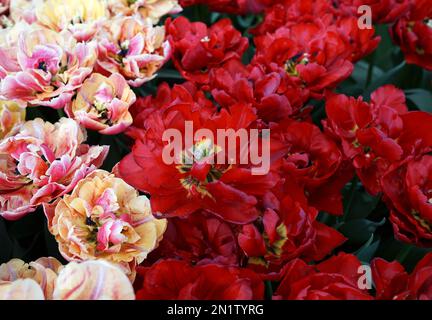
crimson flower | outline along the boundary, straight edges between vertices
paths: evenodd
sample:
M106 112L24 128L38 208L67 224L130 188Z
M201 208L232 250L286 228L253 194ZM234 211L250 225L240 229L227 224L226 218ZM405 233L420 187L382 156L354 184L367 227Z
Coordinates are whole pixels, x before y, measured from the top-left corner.
M340 95L331 95L326 102L326 111L328 119L323 121L327 131L340 141L344 153L347 158L352 160L357 173L366 189L372 194L376 194L381 191L380 178L386 171L390 164L401 159L403 151L397 140L403 130L403 123L401 117L407 110L404 93L391 85L386 85L372 93L370 103L363 101L362 97L356 98Z
M183 261L173 260L161 260L150 267L142 267L137 269L138 277L135 283L136 291L136 298L144 300L157 300L161 299L168 300L254 300L263 299L264 295L264 287L263 282L259 276L250 270L231 267L225 267L214 264L210 264L201 266L192 266Z
M393 40L401 49L405 56L406 61L409 63L418 65L428 70L432 71L432 7L429 1L425 0L418 0L414 2L408 15L398 20L390 30Z
M358 23L359 20L356 12L348 13L335 8L335 1L331 2L326 0L296 0L294 1L280 1L276 4L266 9L263 21L251 31L254 35L264 35L268 33L273 33L279 28L283 26L289 28L294 27L299 24L315 24L322 25L322 29L327 31L336 32L345 41L346 50L352 53L347 56L351 62L355 62L359 60L376 49L380 40L380 37L375 36L375 30L373 26L369 28L359 28ZM327 40L331 41L331 37Z
M320 210L335 214L342 214L342 201L341 190L346 183L352 178L352 172L351 167L343 159L342 154L335 142L328 136L320 131L320 129L311 123L287 120L271 127L274 160L278 162L281 177L287 180L294 180L301 187L302 187L309 200L310 204Z
M278 1L273 5L266 8L263 20L260 24L251 30L251 33L255 35L262 35L275 32L280 27L289 24L300 23L308 21L312 21L318 17L324 21L329 22L333 20L337 12L331 3L327 0L281 0L283 1Z
M420 260L411 274L408 274L400 263L396 261L388 262L380 258L375 258L371 263L373 279L376 287L376 298L382 300L432 300L432 254L428 253Z
M196 134L199 129L206 129L216 138L218 130L230 130L234 133L240 129L248 130L253 128L257 118L251 107L244 104L237 104L218 112L207 105L200 106L189 101L190 96L185 95L185 102L177 99L160 110L155 110L149 114L144 110L147 116L142 123L142 129L131 129L132 135L137 138L131 153L120 162L116 170L119 176L138 189L151 194L151 204L154 212L168 216L186 216L200 209L205 209L231 222L246 223L255 220L259 213L255 207L259 198L277 183L278 176L272 172L262 175L253 175L256 166L240 164L240 153L244 155L244 149L240 150L240 143L222 145L223 141L216 141L208 137L192 141L191 146L186 147L185 137L188 123L193 125L190 134ZM164 152L169 142L163 138L166 129L176 130L181 135L183 146L181 151L173 150L175 161L168 165L164 158ZM249 142L241 147L251 150L264 142L261 136L255 143ZM222 155L224 161L214 161L218 154ZM235 157L227 159L231 154Z
M266 122L279 121L288 117L299 118L306 117L311 108L303 107L308 97L303 90L290 81L285 75L285 73L271 72L267 73L261 65L252 65L245 66L239 60L232 59L219 68L215 68L210 71L209 78L209 84L213 97L220 106L227 108L231 105L240 102L250 103L256 110L258 117Z
M432 243L432 196L431 191L432 161L432 157L430 153L432 150L431 123L432 117L429 113L423 112L410 112L402 116L403 126L404 130L398 141L404 153L402 159L390 166L381 179L382 188L384 195L384 199L390 209L390 217L396 237L400 240L420 246L430 247Z
M313 208L305 206L291 197L294 192L286 192L284 196L278 201L273 202L273 206L266 209L261 219L252 224L244 225L241 232L238 237L239 244L248 258L248 263L250 267L263 272L279 271L283 264L295 258L302 257L308 260L321 260L326 256L335 248L343 243L346 239L337 231L317 221L316 222L317 211Z
M388 24L393 23L398 19L406 14L406 13L413 1L409 0L337 0L333 2L338 9L346 12L351 15L357 16L358 8L363 5L367 5L371 8L372 18L372 22L375 24Z
M208 74L211 69L219 66L230 59L240 59L248 46L248 39L240 35L242 34L233 27L230 19L223 19L208 27L203 22L190 22L186 17L179 17L173 20L168 19L166 23L166 29L168 37L173 49L173 54L172 58L175 66L186 79L205 85L208 81Z
M177 258L199 265L213 263L224 265L238 265L239 259L238 246L233 226L226 222L205 212L198 212L186 218L170 218L168 227L161 242L156 250L150 254L146 261L157 260L161 258Z
M293 260L284 267L282 280L274 295L273 299L304 300L371 300L374 298L368 294L366 290L359 289L358 282L360 275L358 271L361 264L356 256L349 254L341 253L329 259L314 266L308 265L303 261L299 259Z
M294 24L280 27L273 33L269 33L259 36L254 39L257 49L257 51L252 63L265 65L268 70L279 72L285 70L285 76L290 77L295 84L309 94L311 98L321 99L325 92L335 87L350 75L353 69L353 65L350 61L351 51L349 46L344 40L343 36L334 28L328 28L323 21L318 18L313 21Z
M204 4L208 5L211 11L223 12L227 13L236 14L242 14L251 13L256 14L262 11L266 5L268 5L277 0L179 0L182 7L192 6L190 5Z

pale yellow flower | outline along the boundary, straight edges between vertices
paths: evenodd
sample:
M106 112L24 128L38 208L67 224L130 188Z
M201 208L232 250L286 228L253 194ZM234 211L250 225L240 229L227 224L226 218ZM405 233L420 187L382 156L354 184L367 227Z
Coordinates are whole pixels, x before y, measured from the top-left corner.
M93 73L89 78L85 80L71 104L64 109L70 118L73 118L86 128L94 130L98 130L100 134L117 134L123 131L133 123L132 115L128 112L129 108L136 100L135 94L131 89L122 75L117 73L113 74L108 78L98 73Z
M112 264L102 260L88 261L80 263L72 262L65 267L60 274L57 280L53 296L55 300L135 300L135 295L132 285L127 276L123 273L121 269Z
M150 18L155 25L160 19L160 18L168 14L174 14L183 11L177 0L108 0L108 6L110 11L112 15L124 15L129 16L138 13L144 18Z
M12 101L8 101L0 100L0 140L6 137L14 134L22 123L25 121L25 108Z
M140 196L136 190L121 179L103 170L96 170L77 184L71 195L66 195L57 205L52 216L49 220L49 228L59 244L59 250L67 260L83 260L104 259L120 265L130 277L134 277L135 266L143 261L149 253L158 245L165 231L167 223L165 219L157 219L153 217L148 198L144 196Z
M19 279L12 282L0 282L0 300L44 300L44 294L39 284L35 281L31 279Z
M54 258L41 258L33 262L27 263L18 259L12 259L7 263L0 265L0 300L113 300L131 300L135 298L133 287L129 279L119 267L113 264L103 260L93 260L80 263L72 262L64 266L59 261Z
M34 11L37 23L57 32L68 30L80 41L88 41L96 33L98 26L104 19L108 17L108 11L105 0L75 0L71 1L59 0L44 0L35 5Z
M35 8L38 4L42 4L43 0L11 0L9 11L10 13L9 15L14 22L19 22L24 21L28 23L33 23L36 19L34 12Z
M27 263L19 259L12 259L7 263L0 265L0 282L8 282L12 283L20 279L32 279L39 285L46 299L52 299L54 288L58 272L62 269L62 265L56 258L41 258L33 262ZM29 282L25 282L15 287L11 287L18 291L12 291L18 293L23 284L27 286L34 287Z

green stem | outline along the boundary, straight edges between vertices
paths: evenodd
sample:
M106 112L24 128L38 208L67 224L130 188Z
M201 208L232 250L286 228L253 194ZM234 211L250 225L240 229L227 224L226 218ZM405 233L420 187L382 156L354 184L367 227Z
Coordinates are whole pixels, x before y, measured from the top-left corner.
M375 58L375 51L374 51L371 56L371 60L369 64L368 69L367 76L365 84L365 90L370 84L372 79L374 66Z
M396 258L396 260L400 262L402 264L405 260L409 254L413 247L414 246L409 245L405 245L402 249L398 254Z
M265 282L265 296L266 300L271 300L273 295L273 290L271 281L267 280Z
M63 109L57 109L57 113L59 117L59 118L66 117L66 115Z
M351 185L349 191L348 197L348 201L345 207L344 214L345 219L351 210L352 205L357 186L358 181L358 177L356 176L355 175L351 182Z
M117 144L118 145L120 149L122 149L128 153L130 152L130 147L129 147L124 143L120 137L115 136L114 139Z

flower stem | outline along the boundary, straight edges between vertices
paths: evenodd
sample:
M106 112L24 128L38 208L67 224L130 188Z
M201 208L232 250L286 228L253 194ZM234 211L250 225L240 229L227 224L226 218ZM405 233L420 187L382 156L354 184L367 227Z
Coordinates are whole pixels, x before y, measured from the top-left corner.
M344 214L345 220L351 209L352 205L357 186L358 181L359 181L357 176L355 175L351 182L351 184L348 195L348 199L347 203L345 207Z
M57 113L59 117L59 119L63 117L66 117L66 115L63 109L57 109Z
M273 290L271 281L267 280L265 282L265 297L267 300L271 300L273 295Z
M409 254L413 246L409 245L405 245L401 250L396 257L396 260L400 262L402 264L405 260Z
M371 56L371 59L368 67L367 76L365 84L365 90L370 84L372 79L374 66L375 56L375 51L374 51Z

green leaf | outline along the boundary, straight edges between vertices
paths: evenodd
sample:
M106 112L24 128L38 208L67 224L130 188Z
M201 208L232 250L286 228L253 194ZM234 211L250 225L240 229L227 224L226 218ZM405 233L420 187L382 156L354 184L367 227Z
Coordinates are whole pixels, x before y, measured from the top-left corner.
M221 17L222 16L221 13L215 12L211 12L210 15L210 23L213 24L217 22Z
M406 260L409 255L411 251L414 247L413 246L408 244L404 244L402 248L399 252L396 257L396 261L397 260L401 263L402 263Z
M255 18L255 15L249 15L244 17L242 16L237 16L237 21L240 26L245 29L249 28L254 22Z
M354 70L351 76L352 79L363 88L364 88L368 73L369 67L369 63L365 61L359 61L359 62L355 64ZM384 74L383 70L378 67L379 66L374 66L372 73L372 79L374 79L381 78Z
M392 55L395 51L397 52L401 50L398 47L394 45L392 40L389 34L388 27L387 25L376 25L376 35L381 36L381 40L377 49L376 48L374 59L375 65L380 67L381 69L386 70L391 69L393 65ZM369 58L371 57L366 57Z
M377 204L379 203L380 197L375 197L371 195L364 190L355 192L350 209L350 211L345 214L344 219L345 221L358 219L362 219L368 217L372 211L376 208Z
M179 80L184 79L176 69L163 69L159 71L157 77L161 79L172 79Z
M384 217L381 222L374 222L370 220L364 219L357 219L346 222L339 226L338 231L348 238L348 243L355 244L362 244L368 241L373 234L375 233L376 229L384 224L386 220Z
M370 84L364 93L364 97L369 97L373 91L386 84L390 84L393 83L394 79L402 70L405 66L406 65L405 60L401 62L401 63L385 73Z
M432 112L432 92L428 91L424 89L418 89L413 89L405 90L406 96L407 94L407 99L409 100L420 110L428 112Z
M380 242L379 238L377 241L373 242L374 238L374 235L371 235L371 236L368 240L360 249L355 252L355 254L361 262L365 263L369 263L371 261L375 254L378 248L380 243Z
M265 296L266 300L271 300L273 295L273 291L272 282L268 280L267 280L264 282L265 286Z
M342 193L343 193L343 197L344 217L351 211L351 209L355 195L358 191L360 185L359 180L357 176L354 176L354 177L345 187Z

